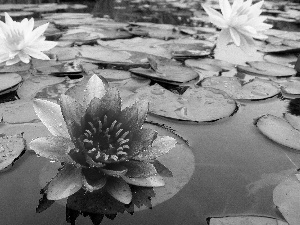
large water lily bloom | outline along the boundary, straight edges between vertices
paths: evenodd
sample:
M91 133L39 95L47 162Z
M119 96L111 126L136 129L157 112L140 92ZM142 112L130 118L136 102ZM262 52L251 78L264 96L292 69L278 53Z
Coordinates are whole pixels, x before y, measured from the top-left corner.
M139 101L128 107L121 109L121 100L118 90L114 88L106 88L98 76L93 75L88 82L83 101L79 101L67 95L62 95L59 104L44 100L37 99L34 103L34 108L38 116L53 136L37 138L30 142L29 147L39 155L62 163L63 167L46 187L47 199L56 200L70 196L82 188L89 192L100 190L106 191L119 201L126 204L130 203L133 198L129 184L133 185L151 187L164 186L164 181L155 168L156 158L166 153L175 146L176 140L170 136L159 136L155 130L144 128L143 124L148 110L148 103L144 101Z
M45 41L43 34L46 30L49 24L47 23L38 27L34 30L34 19L32 18L29 20L26 18L19 22L13 21L11 17L5 12L5 24L0 20L0 46L1 44L0 53L0 63L6 62L6 65L12 65L21 61L25 63L29 63L31 57L44 60L49 60L49 57L41 51L47 51L56 46L58 43L50 41Z
M232 40L236 46L239 46L246 51L249 47L254 46L254 42L253 38L257 38L262 39L268 37L261 32L272 27L271 25L264 23L266 17L260 16L262 12L261 8L263 4L263 0L253 5L252 4L252 0L247 0L245 3L244 0L234 0L232 7L228 0L219 0L220 10L221 8L221 14L217 11L209 6L204 4L202 5L204 9L209 16L210 21L218 27L222 29L219 35L218 42L219 45L226 45Z

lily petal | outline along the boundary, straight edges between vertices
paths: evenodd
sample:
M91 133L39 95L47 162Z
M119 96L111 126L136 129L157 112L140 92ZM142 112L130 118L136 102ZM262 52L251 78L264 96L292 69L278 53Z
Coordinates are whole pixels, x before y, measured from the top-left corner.
M157 136L157 132L151 129L147 129L143 128L141 129L140 129L130 133L130 137L129 138L131 141L130 145L130 149L127 152L129 156L135 156L137 155L141 152L145 150L152 145L153 141L155 140Z
M13 21L11 17L10 17L8 13L5 12L4 15L5 13L5 23L9 26L13 26Z
M50 182L47 188L47 199L52 200L57 200L62 199L68 197L73 194L80 190L82 186L82 182L81 169L76 167L72 165L66 164L58 173Z
M235 45L240 46L240 36L238 32L233 28L229 28L230 33L233 40L235 44Z
M106 185L107 180L105 174L100 170L96 168L83 168L82 171L83 178L83 182L84 188L88 191L92 192L93 191L98 190L102 188Z
M82 115L84 114L84 110L81 104L80 104L74 99L68 96L63 94L60 99L60 105L62 114L67 126L68 132L69 133L71 138L79 150L81 146L78 139L82 133L81 120Z
M229 19L232 10L230 4L228 0L219 0L219 6L220 4L221 11L225 19L225 20Z
M25 47L24 50L24 52L34 58L44 60L50 60L50 59L47 55L36 49L29 47Z
M221 28L226 28L227 26L226 22L223 17L219 12L212 8L204 4L202 6L203 8L209 16L210 21L218 27Z
M144 178L131 178L124 176L121 177L127 182L127 183L138 186L151 187L161 187L165 185L165 183L163 179L160 175L155 175L150 177Z
M87 87L84 96L84 103L86 107L92 100L92 99L97 98L101 99L104 95L106 92L105 86L101 79L96 75L94 74L89 80L87 84Z
M46 41L42 40L44 41L38 41L30 45L31 50L32 49L36 49L38 51L47 51L53 48L57 45L57 42L50 41Z
M68 154L71 150L75 148L73 142L69 139L63 137L55 136L51 136L49 137L42 137L32 140L29 145L30 149L34 150L36 154L49 159L61 162L64 162L73 164L75 163Z
M127 168L128 172L124 175L127 177L134 178L144 178L152 176L157 174L157 172L155 168L152 163L140 161L131 160L129 161L120 162L119 164Z
M6 65L8 66L18 63L20 61L21 61L19 57L17 56L16 56L12 59L8 59L10 60L6 61Z
M49 22L47 23L42 25L36 28L30 33L29 40L28 44L30 45L36 41L46 30L48 28Z
M129 185L122 179L114 177L109 177L107 183L105 187L108 193L117 200L125 204L129 204L132 200L132 193Z
M46 100L36 99L33 104L34 108L35 111L39 118L42 122L45 125L52 135L57 136L61 136L70 139L70 136L68 132L67 127L62 114L60 106L57 104Z

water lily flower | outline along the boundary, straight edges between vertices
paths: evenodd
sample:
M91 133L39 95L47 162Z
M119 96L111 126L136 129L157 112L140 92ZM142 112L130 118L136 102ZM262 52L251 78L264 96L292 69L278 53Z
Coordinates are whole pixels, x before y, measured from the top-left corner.
M5 24L0 20L0 46L1 44L0 53L0 63L6 62L6 65L12 65L21 61L25 63L29 63L31 57L44 60L49 60L50 58L45 54L41 51L47 51L56 46L58 43L51 41L45 41L45 37L43 35L49 24L49 23L40 26L33 30L34 26L34 19L32 18L29 20L26 18L19 22L13 21L11 17L5 12Z
M156 158L166 153L175 146L177 140L168 136L159 136L155 130L142 127L148 111L148 102L140 100L128 107L121 109L121 100L118 90L114 88L107 88L97 75L93 75L87 83L83 101L79 101L67 95L62 95L59 104L44 100L38 99L34 101L34 109L38 116L53 136L37 138L31 141L29 145L38 155L61 162L64 166L46 187L47 196L48 200L56 200L68 197L82 188L91 192L99 190L104 190L122 203L129 204L133 198L129 184L139 186L156 187L165 185L163 178L158 173L155 166Z
M250 47L254 46L254 42L253 38L263 39L268 37L261 32L272 27L273 26L262 22L267 18L259 15L262 13L261 7L265 1L261 1L253 5L252 4L252 0L247 0L245 3L244 0L234 0L232 7L228 0L219 0L219 3L222 14L217 11L209 6L204 4L202 5L204 9L209 16L210 21L218 27L222 29L219 35L218 42L219 45L226 45L232 40L236 46L240 46L243 50L250 50L249 46Z

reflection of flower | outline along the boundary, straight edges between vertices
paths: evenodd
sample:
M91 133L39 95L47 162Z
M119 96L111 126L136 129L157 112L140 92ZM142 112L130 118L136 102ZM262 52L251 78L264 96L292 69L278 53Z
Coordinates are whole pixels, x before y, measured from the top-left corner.
M126 204L131 203L132 195L129 184L148 187L163 186L165 181L158 175L153 160L166 153L175 146L176 140L167 136L158 136L155 130L142 128L148 109L148 103L144 101L137 102L131 106L121 110L121 100L117 89L111 88L105 88L100 78L95 75L88 81L83 104L66 95L61 96L60 105L44 100L35 100L34 107L38 116L54 136L37 138L30 143L30 147L39 155L65 163L63 167L47 186L47 199L55 200L68 197L82 188L90 192L101 189L105 190L116 199Z
M29 20L26 18L19 22L13 21L11 17L5 12L5 24L0 20L0 46L1 44L0 53L0 62L5 62L6 60L6 65L11 65L17 63L21 61L25 63L30 63L30 57L45 60L49 60L49 57L41 51L46 51L56 46L56 42L49 41L45 41L45 37L41 35L43 35L49 24L49 22L33 30L34 26L34 19L32 18Z
M260 16L262 11L261 8L263 4L263 1L257 3L251 6L253 0L248 0L245 2L242 0L234 0L232 7L228 0L219 0L219 4L221 9L222 15L217 11L206 5L202 5L204 9L208 14L211 22L218 27L222 29L219 36L218 40L218 44L223 45L229 43L232 39L236 46L240 46L246 50L246 48L254 44L253 38L268 38L264 35L261 32L272 27L273 26L262 22L267 18Z

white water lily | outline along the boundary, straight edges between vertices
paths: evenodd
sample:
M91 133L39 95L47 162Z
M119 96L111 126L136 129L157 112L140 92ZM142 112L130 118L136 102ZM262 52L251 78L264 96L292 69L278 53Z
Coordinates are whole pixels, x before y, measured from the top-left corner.
M12 65L21 61L29 64L31 57L44 60L50 60L50 58L45 54L41 52L49 50L57 45L57 43L52 41L46 41L43 35L49 24L49 23L40 26L33 30L34 26L34 19L32 18L29 20L26 18L19 22L13 21L11 17L5 12L5 24L0 20L0 63L6 62L6 65Z
M222 14L217 11L206 5L202 5L207 14L209 15L210 21L218 27L222 29L219 35L218 41L218 45L226 45L230 42L233 41L235 45L240 47L244 50L249 50L249 47L254 46L254 42L253 38L263 39L268 37L261 32L272 27L271 25L264 23L266 17L260 16L262 12L261 8L264 2L262 1L252 5L252 0L247 0L245 3L244 0L234 0L232 7L228 0L219 0L219 3Z

